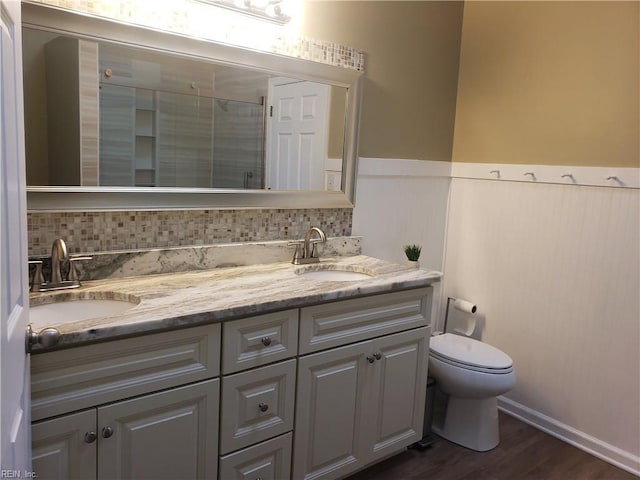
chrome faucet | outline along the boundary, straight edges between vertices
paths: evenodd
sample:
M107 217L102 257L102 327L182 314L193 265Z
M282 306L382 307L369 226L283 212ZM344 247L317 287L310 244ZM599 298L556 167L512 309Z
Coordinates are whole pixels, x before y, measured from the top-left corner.
M290 245L295 245L296 247L292 261L292 263L297 265L313 263L318 263L320 259L317 257L316 246L317 243L322 243L326 242L326 235L319 227L312 227L306 232L304 240L300 241L291 242ZM312 239L314 232L319 237L316 239Z
M53 241L51 257L51 270L50 281L46 283L42 270L43 260L30 260L29 263L35 265L35 272L30 283L30 291L37 292L65 289L77 288L81 286L76 269L76 261L89 260L93 257L76 255L70 256L68 252L67 245L63 239L59 238ZM68 261L69 265L68 272L65 279L62 270L62 265Z
M62 279L61 266L62 262L68 259L68 252L67 247L65 241L61 238L59 238L54 241L52 246L51 261L51 279L50 283L54 285L59 285L64 280Z

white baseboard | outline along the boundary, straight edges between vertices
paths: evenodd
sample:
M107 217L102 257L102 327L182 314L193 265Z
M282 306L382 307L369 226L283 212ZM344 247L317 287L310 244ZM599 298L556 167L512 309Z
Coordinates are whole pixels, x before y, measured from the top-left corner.
M584 451L635 475L640 477L640 457L616 447L552 418L538 412L510 399L500 396L498 400L498 408L505 413L514 417Z

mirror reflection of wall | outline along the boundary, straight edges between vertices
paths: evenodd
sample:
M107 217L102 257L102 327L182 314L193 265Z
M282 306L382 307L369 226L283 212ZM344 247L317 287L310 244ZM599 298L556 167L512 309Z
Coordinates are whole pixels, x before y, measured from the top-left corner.
M271 188L273 173L266 170L276 164L289 170L288 177L295 176L298 169L310 172L308 181L273 184L276 189L340 190L344 142L344 119L346 108L346 88L317 85L327 91L327 107L323 110L312 109L305 112L323 115L319 120L324 132L320 146L312 152L304 145L314 136L308 131L289 153L299 158L269 163L266 154L272 141L267 136L267 123L272 121L267 74L242 68L233 68L191 58L85 39L65 37L50 32L23 28L27 181L28 185L219 188L248 189ZM303 111L298 121L305 119Z

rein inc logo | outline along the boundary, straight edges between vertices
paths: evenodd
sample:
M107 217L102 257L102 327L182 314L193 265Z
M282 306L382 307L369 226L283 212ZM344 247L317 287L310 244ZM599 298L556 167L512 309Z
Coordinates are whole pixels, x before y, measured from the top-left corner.
M12 470L4 470L4 469L0 471L0 478L5 479L3 478L11 479L34 478L38 478L37 473L32 471Z

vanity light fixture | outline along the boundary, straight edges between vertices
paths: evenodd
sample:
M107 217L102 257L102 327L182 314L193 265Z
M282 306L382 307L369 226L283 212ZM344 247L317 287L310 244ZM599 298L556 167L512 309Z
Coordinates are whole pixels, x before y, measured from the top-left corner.
M287 14L286 4L286 0L196 0L200 2L229 9L241 13L283 25L291 20L291 16Z

